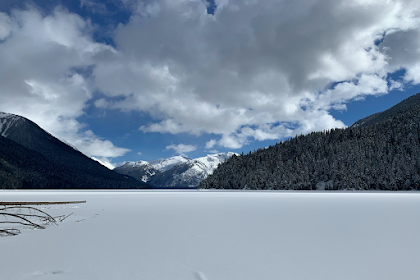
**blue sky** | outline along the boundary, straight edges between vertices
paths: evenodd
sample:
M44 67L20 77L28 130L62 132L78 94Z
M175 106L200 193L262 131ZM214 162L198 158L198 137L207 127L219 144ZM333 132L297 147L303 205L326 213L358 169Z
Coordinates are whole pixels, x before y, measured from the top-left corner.
M387 109L411 95L420 92L420 5L413 1L381 1L301 0L291 1L269 0L260 1L218 0L207 2L203 0L136 0L20 1L2 0L0 4L0 110L25 116L56 136L109 166L125 161L150 160L182 154L193 158L216 152L247 152L274 144L297 134L348 126L361 118Z

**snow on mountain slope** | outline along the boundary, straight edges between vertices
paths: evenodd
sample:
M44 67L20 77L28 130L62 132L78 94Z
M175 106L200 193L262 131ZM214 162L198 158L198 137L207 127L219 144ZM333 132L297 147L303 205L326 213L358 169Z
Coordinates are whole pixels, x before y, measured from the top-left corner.
M210 154L205 157L197 158L193 160L194 162L194 168L191 168L194 170L198 172L203 172L207 175L205 176L212 174L214 170L218 167L218 164L222 163L235 154L235 155L239 155L239 154L231 152L226 153Z
M135 162L126 162L121 166L114 168L114 171L118 172L118 173L131 176L136 179L140 181L147 182L150 178L151 177L160 172L158 169L154 168L151 164L146 161L139 161Z
M147 161L143 161L141 160L139 161L133 162L127 161L129 162L124 162L123 165L126 165L132 167L136 167L146 165L150 165Z
M176 156L165 159L161 159L155 160L149 162L141 160L134 162L125 162L123 165L116 168L113 170L119 173L131 176L138 180L145 182L149 181L150 178L158 173L167 171L180 164L182 164L190 161L191 159L186 157L180 156Z
M204 179L216 169L220 163L221 163L236 153L229 152L229 153L210 154L204 157L193 159L181 156L177 156L166 159L162 159L146 162L147 161L128 162L121 166L114 169L117 172L134 177L138 180L142 180L143 182L147 182L153 186L161 188L166 188L187 187L194 188Z
M172 182L170 182L172 187L178 186L187 187L193 188L198 186L198 184L214 171L218 166L220 164L235 154L235 155L239 155L235 153L229 152L228 153L210 154L204 157L198 158L192 160L187 163L189 167L184 171L177 174L173 174Z
M19 116L12 114L1 112L0 113L0 135L4 137L6 137L8 136L7 131L20 120L25 121L25 119Z
M175 166L182 163L185 163L191 160L190 158L182 156L178 155L180 156L176 156L165 159L160 159L147 162L149 163L155 168L162 172L169 170Z

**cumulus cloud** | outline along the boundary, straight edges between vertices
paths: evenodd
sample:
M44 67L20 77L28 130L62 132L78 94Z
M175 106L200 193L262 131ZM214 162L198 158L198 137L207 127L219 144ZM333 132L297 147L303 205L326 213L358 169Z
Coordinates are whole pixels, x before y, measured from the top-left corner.
M347 102L369 95L380 95L403 85L394 83L388 88L388 74L403 68L408 70L404 80L416 83L420 82L420 77L417 70L420 64L419 16L420 6L416 1L339 1L335 0L317 1L304 0L288 1L267 0L263 1L219 1L215 15L207 15L205 1L184 1L163 0L138 3L128 23L119 25L115 32L116 53L110 53L105 61L98 61L94 70L96 86L109 97L123 97L120 101L111 103L100 101L96 106L148 112L156 121L140 127L142 132L185 133L196 135L209 132L220 136L219 140L206 143L206 149L218 145L235 149L255 140L277 139L300 133L345 126L340 120L334 119L328 111L333 108L345 110Z
M209 140L207 143L206 141L205 148L206 150L211 149L217 144L217 141L214 139Z
M220 146L235 149L254 141L278 139L312 131L345 126L341 121L333 118L329 110L346 110L346 103L370 95L379 96L395 89L403 89L406 83L420 84L420 5L419 1L403 0L388 1L302 0L289 1L271 0L258 1L226 0L216 1L217 7L214 15L207 14L205 0L163 0L147 1L123 0L121 5L132 14L129 21L118 25L115 30L108 30L113 36L114 47L94 41L89 21L59 8L47 16L33 9L0 14L0 110L23 115L34 120L44 128L95 158L120 156L129 150L120 148L90 132L77 118L86 113L86 106L97 90L104 95L90 103L104 110L141 111L151 116L154 122L142 125L138 128L145 133L151 132L198 135L210 133L218 136L205 144L207 150ZM96 0L85 0L80 3L100 13L104 7ZM180 153L188 153L197 147L179 144L166 147ZM405 69L404 77L397 81L390 80L389 73ZM84 71L88 66L92 71L90 76Z
M7 14L0 12L0 41L5 39L10 34L11 30L11 21Z
M181 144L175 145L174 144L166 146L165 150L174 150L177 154L184 155L189 152L195 151L197 148L196 146L190 145Z
M92 92L94 87L92 79L86 75L84 69L94 63L94 56L114 50L108 46L94 42L90 32L92 28L89 23L77 15L71 14L60 8L55 9L51 15L45 15L33 8L26 10L15 10L9 15L0 12L0 110L24 116L34 121L44 129L88 155L96 157L107 163L106 157L116 157L127 153L128 149L116 147L108 140L102 139L86 128L84 124L76 120L85 113L86 102L92 98Z

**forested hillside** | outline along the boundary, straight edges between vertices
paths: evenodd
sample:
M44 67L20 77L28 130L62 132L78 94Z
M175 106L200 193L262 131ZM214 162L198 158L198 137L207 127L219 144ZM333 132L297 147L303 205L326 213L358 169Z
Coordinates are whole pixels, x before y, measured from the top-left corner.
M386 111L364 119L345 129L334 129L323 132L314 132L308 135L298 136L265 149L261 149L248 155L234 156L220 166L205 180L201 182L198 188L244 189L294 189L301 190L322 189L339 190L344 189L367 190L420 190L420 101L420 95L417 94Z
M27 189L38 189L42 188L59 189L129 189L150 188L150 186L129 176L124 176L108 169L97 162L89 158L77 150L59 140L28 119L16 115L0 113L0 188Z
M123 180L112 176L100 176L80 168L78 169L73 168L53 162L40 153L27 148L9 139L0 136L0 189L114 189L143 188L147 185L138 182L132 178L127 177Z

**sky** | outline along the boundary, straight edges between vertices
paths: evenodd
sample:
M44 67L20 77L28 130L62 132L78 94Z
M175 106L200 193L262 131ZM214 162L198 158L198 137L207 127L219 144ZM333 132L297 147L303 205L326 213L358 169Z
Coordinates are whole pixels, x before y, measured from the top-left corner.
M385 110L412 95L420 92L420 2L407 0L260 0L101 0L36 0L32 1L2 0L0 4L0 111L27 117L55 136L109 166L117 165L124 161L151 160L179 155L195 158L218 152L248 152L271 145L297 135L334 128L344 128L361 118Z

